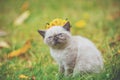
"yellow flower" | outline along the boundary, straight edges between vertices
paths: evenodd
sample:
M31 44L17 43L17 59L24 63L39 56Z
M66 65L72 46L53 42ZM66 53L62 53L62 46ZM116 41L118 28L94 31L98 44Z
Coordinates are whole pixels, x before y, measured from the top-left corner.
M23 79L28 79L29 77L22 74L18 76L20 77L18 78Z
M86 25L86 21L85 20L81 20L75 23L75 25L76 27L81 28L85 27Z
M46 29L48 29L54 26L64 26L64 24L68 21L61 19L57 18L53 20L53 21L46 25Z

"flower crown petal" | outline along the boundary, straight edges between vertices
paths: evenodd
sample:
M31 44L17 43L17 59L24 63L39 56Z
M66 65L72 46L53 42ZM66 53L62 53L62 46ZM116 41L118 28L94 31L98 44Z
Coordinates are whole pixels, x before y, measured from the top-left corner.
M64 20L62 19L57 18L55 19L48 24L46 24L46 29L48 29L55 26L64 26L67 21L68 20Z

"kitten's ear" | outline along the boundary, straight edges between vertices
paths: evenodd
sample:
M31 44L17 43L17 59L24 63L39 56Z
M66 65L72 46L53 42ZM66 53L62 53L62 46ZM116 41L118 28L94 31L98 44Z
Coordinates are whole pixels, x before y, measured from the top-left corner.
M68 31L70 31L70 28L71 26L69 21L67 22L66 23L66 24L62 27Z
M38 30L39 34L44 38L45 36L45 32L47 31L42 30Z

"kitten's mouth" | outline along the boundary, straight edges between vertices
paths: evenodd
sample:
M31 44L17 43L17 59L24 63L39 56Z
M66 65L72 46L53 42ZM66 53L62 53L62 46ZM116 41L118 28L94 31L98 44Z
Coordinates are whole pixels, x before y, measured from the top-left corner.
M60 42L56 41L54 41L53 45L55 46L61 44Z
M64 48L64 44L63 44L59 42L54 42L52 48L59 49L60 49Z

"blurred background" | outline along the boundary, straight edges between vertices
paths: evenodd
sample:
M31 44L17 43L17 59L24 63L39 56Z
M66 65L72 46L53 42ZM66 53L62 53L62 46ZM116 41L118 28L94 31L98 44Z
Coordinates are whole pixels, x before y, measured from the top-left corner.
M0 0L0 75L0 79L11 80L15 80L19 79L20 75L23 74L25 78L26 77L44 80L45 79L56 79L57 69L57 65L51 57L49 53L49 49L43 42L43 41L42 37L38 34L37 30L40 29L45 29L46 23L50 22L56 18L67 19L71 24L72 25L71 32L73 35L80 35L88 38L93 41L98 48L99 48L103 55L105 64L109 61L110 57L111 57L117 53L120 53L120 44L119 46L120 40L120 1L118 0ZM38 75L42 75L41 77ZM87 79L90 80L90 78Z

